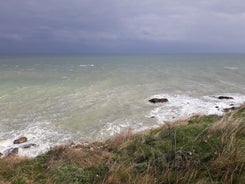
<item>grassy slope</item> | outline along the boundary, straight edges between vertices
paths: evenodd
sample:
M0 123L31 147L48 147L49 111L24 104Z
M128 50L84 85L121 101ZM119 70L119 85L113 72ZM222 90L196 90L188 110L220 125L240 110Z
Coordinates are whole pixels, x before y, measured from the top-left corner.
M0 159L0 183L96 183L137 183L141 184L148 183L198 183L202 184L207 183L240 183L245 182L245 107L242 108L231 114L221 117L214 116L194 117L190 120L173 124L167 124L162 127L137 134L133 134L129 133L120 135L115 138L102 143L97 142L87 145L83 144L74 146L67 145L62 147L58 147L45 154L33 159L24 159L14 157L10 158Z

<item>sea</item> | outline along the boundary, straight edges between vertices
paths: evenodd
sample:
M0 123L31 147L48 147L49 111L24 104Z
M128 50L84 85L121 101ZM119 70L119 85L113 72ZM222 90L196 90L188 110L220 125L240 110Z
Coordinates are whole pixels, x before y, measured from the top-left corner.
M241 106L245 101L245 54L167 54L163 55L53 55L28 55L0 56L0 153L5 156L16 147L20 156L35 157L46 152L56 145L106 140L126 131L137 132L161 126L165 123L173 123L178 120L183 120L195 115L222 115L227 108ZM167 98L169 102L155 104L148 102L152 98ZM13 144L13 141L23 136L27 137L28 142L20 144ZM233 97L229 99L219 99L219 96Z

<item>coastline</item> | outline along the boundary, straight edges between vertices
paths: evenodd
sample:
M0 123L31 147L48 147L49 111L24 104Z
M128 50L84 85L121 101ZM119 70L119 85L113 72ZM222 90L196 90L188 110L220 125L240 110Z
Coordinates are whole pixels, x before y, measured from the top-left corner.
M245 103L245 96L241 94L219 94L208 96L204 96L197 98L184 94L175 94L171 95L167 94L154 95L144 100L144 104L149 107L150 111L145 114L145 119L152 122L152 124L147 126L138 126L136 129L134 126L130 127L128 123L125 127L122 121L122 124L118 124L119 120L115 126L112 122L106 129L105 127L100 131L110 129L106 132L110 134L109 139L120 133L131 129L133 133L140 132L150 129L159 127L166 123L171 123L176 124L176 121L187 120L192 117L198 115L216 115L221 116L225 113L236 110ZM104 141L109 138L91 140L87 140L79 141L76 139L67 139L66 135L67 134L60 134L58 142L53 141L49 142L45 142L42 138L46 135L53 136L51 128L47 129L50 125L49 123L45 123L46 128L40 129L27 128L28 131L22 131L9 139L0 141L0 157L4 157L14 155L18 155L21 157L37 157L37 156L47 152L54 147L65 144L84 142L86 141L90 142L102 140ZM63 142L62 143L63 138L68 140ZM24 139L24 141L19 141L19 139ZM111 133L113 130L113 136ZM77 141L74 143L72 142Z
M61 183L133 183L151 183L156 181L160 182L176 182L181 183L192 182L211 183L209 182L237 183L244 181L245 173L245 144L245 129L244 125L245 119L245 105L222 116L211 115L209 116L198 116L185 120L170 124L167 123L159 128L148 130L134 134L130 132L125 133L117 136L104 142L73 144L59 146L42 155L31 159L12 156L6 158L0 159L0 180L4 182L18 183Z

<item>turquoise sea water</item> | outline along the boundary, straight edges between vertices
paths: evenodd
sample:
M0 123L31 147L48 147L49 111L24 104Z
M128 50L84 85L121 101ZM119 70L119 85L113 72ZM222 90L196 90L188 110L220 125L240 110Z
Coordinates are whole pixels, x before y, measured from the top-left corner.
M237 106L245 102L245 55L234 54L206 55L198 54L194 55L160 55L122 56L118 55L112 56L107 55L85 56L0 56L0 153L13 147L12 141L21 136L26 136L30 142L37 145L31 149L19 149L19 155L35 156L46 151L55 145L68 142L103 140L130 128L134 131L138 131L157 126L166 122L188 117L196 113L211 114L223 114L222 109L233 105ZM166 104L152 104L148 103L149 98L156 97L167 97L170 101ZM221 94L232 96L234 100L219 101L216 97ZM214 107L218 105L220 110Z

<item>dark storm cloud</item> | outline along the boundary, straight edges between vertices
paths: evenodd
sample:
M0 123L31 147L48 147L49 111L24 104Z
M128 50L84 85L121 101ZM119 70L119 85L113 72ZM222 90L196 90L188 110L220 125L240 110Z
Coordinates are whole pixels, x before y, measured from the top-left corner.
M153 53L176 52L245 52L245 2L241 0L146 0L47 0L7 0L1 2L0 11L0 52L3 53L135 53L143 53L148 52Z

